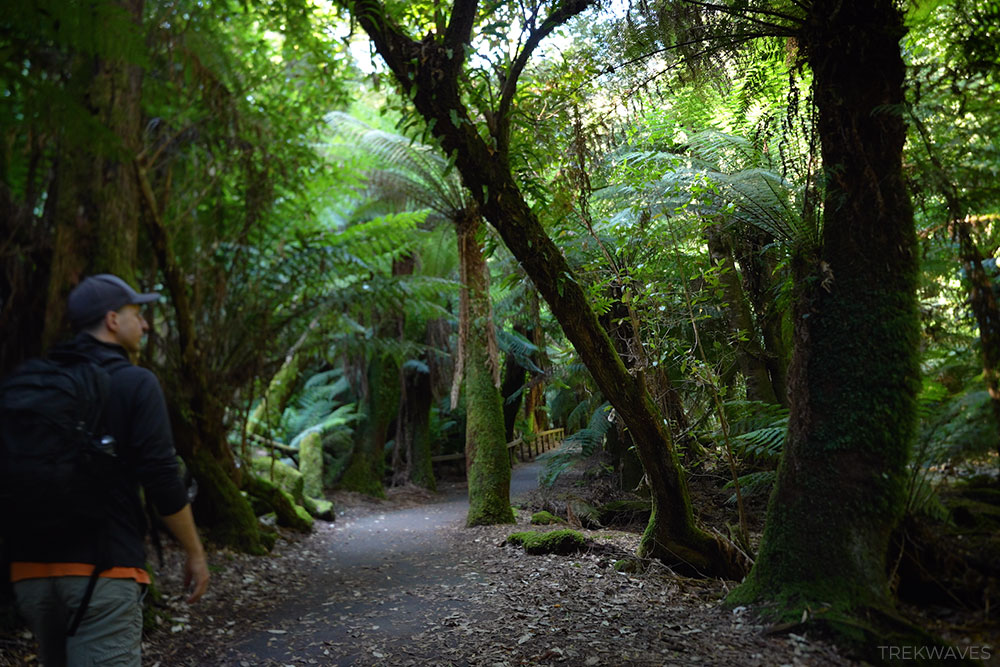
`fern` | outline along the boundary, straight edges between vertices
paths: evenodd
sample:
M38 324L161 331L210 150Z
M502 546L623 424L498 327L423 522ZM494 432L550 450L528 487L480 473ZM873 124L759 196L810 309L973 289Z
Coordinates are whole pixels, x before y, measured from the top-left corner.
M769 493L775 482L777 477L776 471L772 470L764 470L743 475L738 478L741 494L745 497L749 497ZM736 504L737 500L735 492L727 500L727 504ZM724 486L725 490L734 488L734 482L730 479Z
M559 477L577 461L590 457L602 444L612 422L608 419L610 404L606 402L594 410L590 417L587 427L579 430L565 439L557 449L538 456L539 460L544 460L545 466L539 477L540 484L547 487L551 487Z
M363 417L357 410L355 403L341 405L312 425L298 433L289 444L292 448L298 448L302 440L311 433L319 433L325 441L328 437L331 431L340 430L350 431L350 426Z
M763 461L776 464L780 458L785 442L785 434L787 430L787 416L774 426L760 429L733 438L734 451L740 455L758 461Z

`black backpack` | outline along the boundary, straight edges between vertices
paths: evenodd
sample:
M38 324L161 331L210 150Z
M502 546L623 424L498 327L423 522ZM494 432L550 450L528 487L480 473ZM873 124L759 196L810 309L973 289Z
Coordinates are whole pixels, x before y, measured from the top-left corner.
M110 375L116 368L103 368L84 355L64 348L52 352L49 358L30 359L0 384L0 525L5 545L12 551L19 545L30 545L45 554L51 546L72 542L91 546L95 568L84 597L69 630L70 635L74 634L85 611L100 573L109 568L109 479L120 473L113 440L105 430L105 413L109 395Z

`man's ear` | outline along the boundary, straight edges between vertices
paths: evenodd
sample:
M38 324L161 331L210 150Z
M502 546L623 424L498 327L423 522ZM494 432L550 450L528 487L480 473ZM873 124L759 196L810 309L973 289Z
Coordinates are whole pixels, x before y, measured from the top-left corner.
M116 332L118 329L118 317L119 313L116 311L108 311L105 315L104 324L108 331L112 332Z

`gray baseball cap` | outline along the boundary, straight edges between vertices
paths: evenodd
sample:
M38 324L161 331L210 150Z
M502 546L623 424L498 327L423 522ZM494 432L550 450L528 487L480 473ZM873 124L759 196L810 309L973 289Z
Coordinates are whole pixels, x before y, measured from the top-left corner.
M160 298L160 293L138 293L130 285L120 278L111 274L98 274L84 279L69 294L67 305L67 314L74 329L78 330L96 323L110 311L116 311L129 304L147 304Z

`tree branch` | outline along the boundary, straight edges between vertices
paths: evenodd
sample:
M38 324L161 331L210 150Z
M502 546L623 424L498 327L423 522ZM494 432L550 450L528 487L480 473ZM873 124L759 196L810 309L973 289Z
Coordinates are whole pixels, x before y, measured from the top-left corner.
M444 45L457 53L461 51L464 60L464 46L471 41L471 34L478 11L478 0L454 0L451 17L444 35Z
M515 59L504 81L496 116L497 129L496 134L498 152L504 156L509 147L510 127L510 118L509 114L519 77L538 44L556 28L593 5L595 0L565 0L554 9L538 28L531 30L527 41Z
M750 18L749 14L757 14L785 20L797 25L804 23L804 17L797 17L772 10L747 8L741 9L734 9L726 6L708 2L703 2L696 0L683 0L690 4L729 15L744 18L750 21L761 25L781 28L782 26L759 19Z

